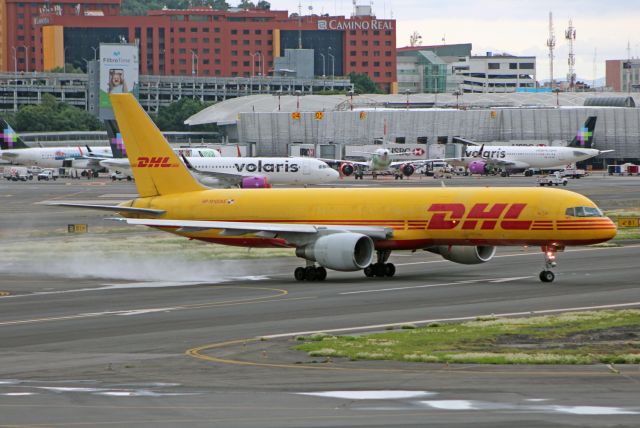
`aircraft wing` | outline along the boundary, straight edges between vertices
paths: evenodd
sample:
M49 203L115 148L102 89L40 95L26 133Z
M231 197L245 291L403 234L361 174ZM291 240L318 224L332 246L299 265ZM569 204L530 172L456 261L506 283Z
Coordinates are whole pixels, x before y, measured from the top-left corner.
M69 203L61 202L48 202L44 205L53 206L60 206L74 208L78 208L91 209L114 212L123 212L130 213L143 214L157 216L164 214L167 211L162 210L147 208L143 208L120 206L105 205L91 204Z
M387 227L377 226L331 225L300 224L280 223L265 223L218 221L176 220L150 219L141 219L125 218L128 224L156 227L173 227L178 228L177 232L198 232L215 229L222 230L222 235L233 236L239 236L247 234L257 234L264 237L280 237L294 241L301 235L311 235L327 233L342 233L347 232L360 233L375 239L389 239L393 234L393 229Z
M247 177L239 174L230 173L215 171L209 171L196 169L189 161L185 155L181 155L183 162L188 169L197 176L198 175L214 178L222 182L224 186L232 187L239 186L242 182L243 178ZM254 177L259 177L259 175L254 175Z
M392 168L398 168L403 165L410 164L414 166L415 168L419 168L425 165L430 163L441 162L446 162L455 160L459 160L462 158L439 158L435 159L418 159L392 162L389 166Z
M455 143L469 145L477 146L480 145L479 143L475 142L475 141L460 137L453 137L452 139L452 143Z

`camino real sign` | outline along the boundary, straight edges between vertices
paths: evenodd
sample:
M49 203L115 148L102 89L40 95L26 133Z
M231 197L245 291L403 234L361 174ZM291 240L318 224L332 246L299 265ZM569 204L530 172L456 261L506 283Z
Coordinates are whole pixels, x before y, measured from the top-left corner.
M113 119L113 113L111 109L111 103L108 96L113 93L134 93L136 96L138 91L139 71L139 50L137 46L133 44L105 44L101 43L100 45L99 102L101 119Z
M318 30L338 30L342 31L347 30L394 30L394 20L379 20L375 19L367 20L353 20L331 19L326 20L318 20Z

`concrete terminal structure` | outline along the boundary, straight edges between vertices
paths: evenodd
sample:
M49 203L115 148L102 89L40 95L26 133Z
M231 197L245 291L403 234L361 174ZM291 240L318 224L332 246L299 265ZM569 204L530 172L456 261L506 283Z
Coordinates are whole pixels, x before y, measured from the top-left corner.
M187 124L218 123L231 141L255 144L257 154L265 156L288 155L291 147L300 144L320 145L316 153L342 153L332 147L356 144L372 144L377 139L406 144L424 143L428 144L451 143L454 137L459 136L481 142L524 140L550 144L558 140L571 140L588 116L594 115L598 117L595 133L595 148L614 151L592 161L597 163L640 162L640 109L613 107L584 107L585 99L592 97L621 97L620 93L554 93L540 94L514 93L510 94L467 94L457 97L451 94L381 95L347 96L320 96L284 97L279 102L274 96L254 96L229 100L210 107L191 117ZM333 146L323 151L322 146Z

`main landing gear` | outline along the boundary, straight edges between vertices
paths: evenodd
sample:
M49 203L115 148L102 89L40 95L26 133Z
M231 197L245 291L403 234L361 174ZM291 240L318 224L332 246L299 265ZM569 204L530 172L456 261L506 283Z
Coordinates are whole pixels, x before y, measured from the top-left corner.
M550 283L554 281L555 275L550 269L557 266L556 259L556 253L559 251L563 251L564 248L558 246L553 245L549 246L543 246L542 249L545 255L545 266L544 270L540 272L539 277L542 282Z
M294 276L297 281L311 281L309 282L318 281L324 281L327 276L327 269L321 266L316 266L310 261L306 267L300 267L296 268L294 272Z
M391 250L377 250L377 262L368 266L364 270L364 275L370 278L373 277L394 277L396 270L395 265L391 263L386 263L391 253Z

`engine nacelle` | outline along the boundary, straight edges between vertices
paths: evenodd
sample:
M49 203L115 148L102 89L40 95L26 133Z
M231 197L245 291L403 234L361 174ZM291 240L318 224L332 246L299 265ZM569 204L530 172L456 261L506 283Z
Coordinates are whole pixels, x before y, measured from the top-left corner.
M343 232L322 236L312 243L308 245L296 249L296 255L311 261L315 261L327 268L339 271L355 271L363 269L372 263L375 250L373 240L368 236L356 233Z
M272 188L268 181L266 177L245 177L241 180L240 187L243 188Z
M353 174L355 170L354 165L350 163L342 163L339 168L340 172L343 176L349 176Z
M475 174L485 174L491 171L490 170L490 169L487 165L487 163L481 160L475 160L471 162L470 162L468 166L470 173Z
M411 164L402 164L400 168L401 171L404 176L409 177L414 174L415 170L415 167Z
M456 263L469 265L485 263L489 261L494 257L496 250L496 246L435 246L437 247L428 248L427 250L433 253L441 255L445 259Z

